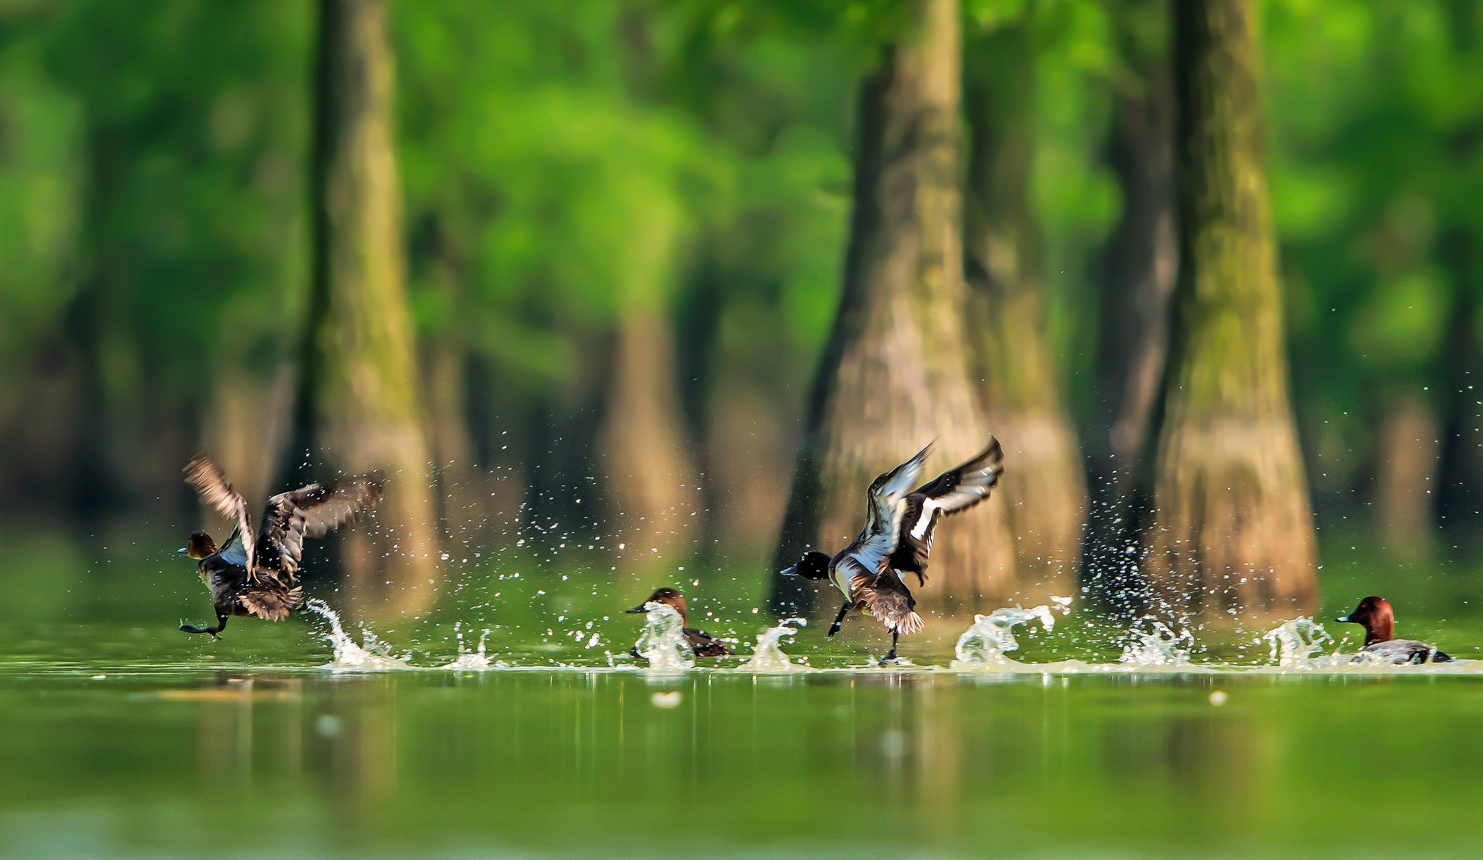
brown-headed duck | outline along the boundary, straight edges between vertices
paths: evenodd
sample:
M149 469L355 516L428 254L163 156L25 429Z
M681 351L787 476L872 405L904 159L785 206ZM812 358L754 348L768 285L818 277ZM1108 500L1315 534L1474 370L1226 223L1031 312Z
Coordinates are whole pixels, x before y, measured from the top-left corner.
M1366 632L1365 644L1354 661L1362 662L1371 660L1399 664L1414 664L1446 662L1453 662L1453 658L1431 645L1419 641L1394 638L1394 613L1388 601L1381 597L1372 595L1364 598L1353 612L1346 616L1335 618L1337 622L1362 624Z
M654 603L666 605L674 609L681 619L684 636L696 657L718 657L727 656L732 653L724 644L702 631L688 627L688 610L686 602L682 594L674 588L659 588L642 604L626 611L630 614L646 613L648 604Z
M991 436L988 444L978 455L910 492L933 445L929 445L905 463L879 476L869 487L868 521L858 538L832 558L819 551L806 552L798 563L782 572L817 580L829 579L846 599L827 635L837 633L848 610L858 606L873 614L892 634L892 647L881 663L896 659L898 637L920 631L925 624L914 610L915 603L904 577L911 572L923 586L935 527L941 515L962 512L988 497L1003 471L1001 445Z
M234 523L234 529L220 549L207 532L193 532L180 552L197 560L202 581L211 591L218 624L202 628L182 623L179 629L188 633L206 633L217 639L232 615L254 616L267 620L282 620L303 604L302 588L296 585L304 538L321 536L373 508L383 495L383 481L375 474L309 486L271 496L258 529L253 531L246 502L227 479L221 469L205 455L196 455L184 469L185 481L195 489L202 501Z

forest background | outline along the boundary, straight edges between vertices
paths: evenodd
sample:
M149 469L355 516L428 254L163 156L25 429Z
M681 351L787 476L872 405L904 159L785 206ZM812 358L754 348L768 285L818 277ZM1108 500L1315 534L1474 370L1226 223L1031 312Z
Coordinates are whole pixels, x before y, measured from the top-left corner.
M1004 442L1008 472L998 497L945 533L924 600L936 611L974 610L1078 588L1113 610L1311 612L1334 560L1470 572L1483 478L1476 374L1483 373L1483 7L1465 0L1126 0L510 0L493 4L342 0L3 0L0 12L0 530L18 607L51 605L33 568L102 569L121 546L168 546L204 521L178 470L195 450L209 451L253 500L294 480L378 467L394 475L379 521L310 568L311 576L341 576L362 609L420 612L460 570L474 548L519 546L537 572L587 571L636 596L663 578L717 578L779 608L807 608L811 591L772 576L809 544L833 551L858 528L865 482L937 438L932 469L968 458L992 431Z

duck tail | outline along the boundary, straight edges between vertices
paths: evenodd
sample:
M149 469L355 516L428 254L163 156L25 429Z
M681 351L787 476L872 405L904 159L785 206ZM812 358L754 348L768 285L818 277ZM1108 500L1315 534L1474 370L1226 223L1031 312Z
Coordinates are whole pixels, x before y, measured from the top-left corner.
M292 611L300 607L303 601L302 587L296 587L291 590L262 590L250 591L241 595L240 600L243 606L253 615L268 621L278 621L286 619Z
M854 592L857 600L886 627L901 635L907 635L921 631L925 626L922 618L914 611L915 601L894 571L887 570L870 580L856 582Z

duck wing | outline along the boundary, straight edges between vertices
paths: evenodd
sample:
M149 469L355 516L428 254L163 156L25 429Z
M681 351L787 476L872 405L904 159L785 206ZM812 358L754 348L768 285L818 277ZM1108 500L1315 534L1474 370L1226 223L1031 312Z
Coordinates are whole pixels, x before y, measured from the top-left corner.
M237 492L220 467L204 454L196 454L183 470L184 481L195 489L201 501L234 523L234 529L220 551L220 555L246 568L250 579L254 577L255 536L252 530L245 499Z
M857 574L851 579L851 591L854 600L860 603L886 627L900 635L907 635L918 632L925 627L922 617L914 611L915 601L906 585L894 570L888 568L873 575Z
M933 447L929 444L910 460L877 477L868 490L867 523L859 536L837 556L833 567L840 568L841 578L836 584L848 585L855 576L864 573L873 575L881 570L895 547L903 510L903 500L911 487L919 477L923 463Z
M966 510L989 496L1003 471L1002 449L997 439L991 436L988 445L977 455L920 487L906 497L900 524L899 539L892 551L889 566L896 570L916 573L921 584L925 584L925 574L936 524L942 515L950 515Z
M384 483L378 472L324 484L312 484L299 489L278 494L270 498L258 534L258 564L260 568L277 571L292 582L301 563L303 542L306 537L320 537L346 523L358 518L377 504L383 495Z

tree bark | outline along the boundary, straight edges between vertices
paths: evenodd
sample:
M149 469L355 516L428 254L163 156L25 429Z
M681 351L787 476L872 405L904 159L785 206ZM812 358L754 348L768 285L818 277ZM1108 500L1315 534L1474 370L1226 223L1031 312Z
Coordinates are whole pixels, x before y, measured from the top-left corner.
M1263 157L1263 136L1253 9L1248 0L1177 0L1174 10L1177 102L1180 110L1176 140L1181 262L1154 476L1155 511L1145 535L1145 567L1153 611L1185 619L1222 613L1291 615L1312 610L1316 601L1315 540L1311 507L1289 399L1280 287Z
M430 606L438 576L436 514L430 499L429 446L425 433L413 331L407 307L399 183L392 131L393 68L383 0L320 0L318 91L313 168L314 270L298 398L296 442L288 456L301 457L306 448L346 472L385 468L391 483L373 526L350 527L344 541L345 578L353 604L408 613Z
M1083 577L1100 601L1114 605L1136 560L1126 549L1138 546L1136 491L1147 475L1151 424L1164 375L1168 341L1169 301L1174 289L1178 262L1174 183L1174 111L1172 85L1166 59L1158 59L1141 78L1142 89L1118 95L1107 161L1119 178L1123 202L1122 214L1104 252L1100 301L1097 372L1097 421L1087 434L1091 500Z
M1439 483L1441 426L1436 411L1426 398L1411 392L1398 392L1389 397L1378 428L1375 464L1374 512L1379 535L1387 552L1402 560L1428 560L1437 548L1434 509L1434 491Z
M887 50L882 68L863 83L860 105L860 147L856 165L855 202L840 310L816 380L776 561L777 570L793 563L806 547L835 553L860 531L869 482L936 438L936 451L928 463L925 478L978 452L989 433L969 377L958 160L961 77L960 10L956 0L921 0L916 5L918 31ZM972 610L1006 597L1014 589L1014 559L1002 499L996 498L943 524L937 532L929 584L918 591L919 611ZM796 578L775 576L770 601L777 610L803 611L813 607L815 587Z
M1029 181L1034 152L1034 56L1026 24L1005 29L975 43L969 64L967 111L971 134L965 222L969 311L981 393L991 428L1002 441L1010 465L1000 483L1016 554L1017 579L1049 592L1063 593L1074 580L1081 549L1087 494L1078 442L1064 400L1062 384L1047 341L1039 242L1030 202Z
M669 323L657 309L639 305L623 314L616 337L606 409L599 442L612 535L626 547L618 556L628 567L643 568L662 560L684 559L693 554L701 530L703 506L691 444L680 407L675 370L675 343Z

